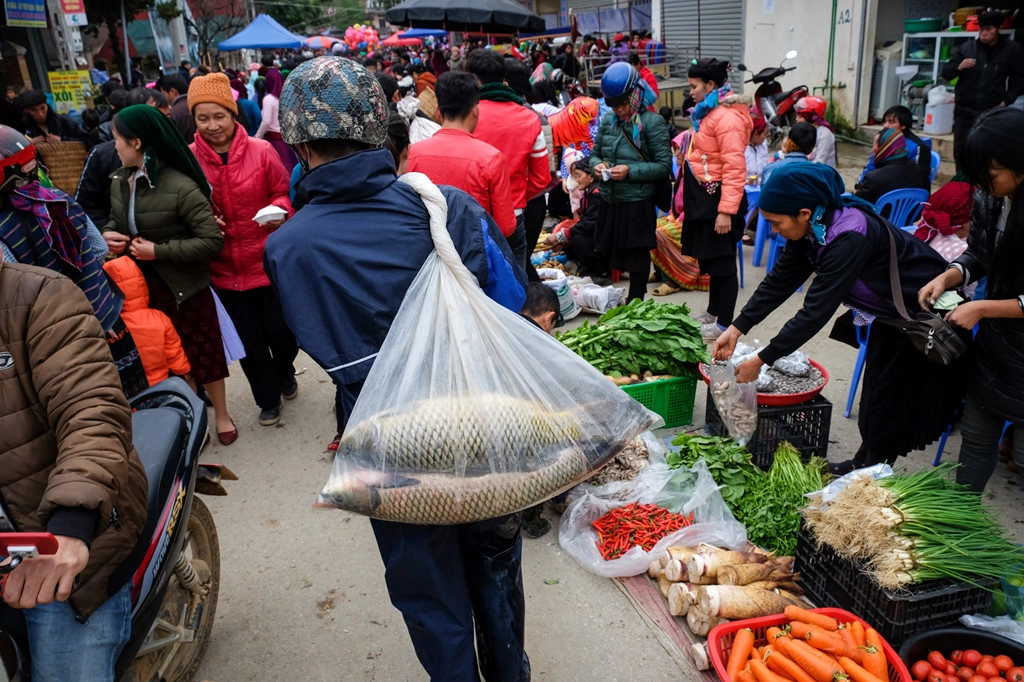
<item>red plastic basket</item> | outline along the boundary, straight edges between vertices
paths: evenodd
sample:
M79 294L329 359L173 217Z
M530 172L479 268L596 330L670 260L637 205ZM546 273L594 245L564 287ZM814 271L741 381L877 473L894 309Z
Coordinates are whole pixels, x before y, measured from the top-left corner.
M726 674L727 662L735 635L740 629L751 628L755 637L755 646L764 646L767 642L766 632L769 627L784 625L790 620L782 614L772 616L728 622L713 628L708 635L708 647L711 663L722 682L733 682ZM912 682L911 675L895 650L883 639L883 646L889 665L889 682ZM817 608L814 612L833 617L841 623L860 621L867 629L870 625L852 613L836 608Z

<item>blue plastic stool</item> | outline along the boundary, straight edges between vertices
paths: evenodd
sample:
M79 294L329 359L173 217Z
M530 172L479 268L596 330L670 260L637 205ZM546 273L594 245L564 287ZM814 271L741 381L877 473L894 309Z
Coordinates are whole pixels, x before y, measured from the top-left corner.
M846 407L844 413L844 418L849 418L852 410L853 403L865 363L869 337L870 335L870 325L856 327L856 334L859 347L858 356L855 365L848 396Z
M744 269L743 246L742 238L737 244L738 263L739 275L739 287L744 289Z

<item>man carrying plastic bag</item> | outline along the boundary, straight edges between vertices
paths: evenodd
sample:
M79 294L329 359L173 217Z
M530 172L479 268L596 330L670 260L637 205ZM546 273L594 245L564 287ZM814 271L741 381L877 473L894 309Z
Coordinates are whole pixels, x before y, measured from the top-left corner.
M557 493L608 461L629 437L653 425L652 415L560 344L519 317L525 279L491 218L467 195L451 188L437 189L421 174L408 174L396 182L392 157L379 148L386 135L386 104L377 81L356 64L336 57L307 61L291 74L282 95L282 135L311 169L298 184L298 213L267 242L267 266L300 344L343 387L345 428L331 476L318 503L369 515L384 563L390 596L404 616L421 663L435 680L479 680L475 644L484 680L529 680L529 662L523 648L524 601L521 574L520 510ZM557 356L560 376L534 377L533 358Z
M388 106L374 75L348 59L323 57L305 62L290 74L281 96L281 123L283 139L294 147L306 172L297 185L296 215L269 238L266 249L266 267L281 296L286 318L301 345L342 387L346 419L411 282L433 248L426 210L414 190L397 182L391 152L381 148L387 135ZM529 661L524 650L524 600L521 572L520 513L463 526L419 526L373 521L373 528L386 569L386 580L393 604L403 613L419 660L433 680L478 680L474 648L474 615L480 626L480 666L487 680L529 680ZM517 311L524 299L525 275L512 264L512 255L496 227L466 194L448 191L449 230L463 260L493 299ZM481 230L482 215L489 231Z

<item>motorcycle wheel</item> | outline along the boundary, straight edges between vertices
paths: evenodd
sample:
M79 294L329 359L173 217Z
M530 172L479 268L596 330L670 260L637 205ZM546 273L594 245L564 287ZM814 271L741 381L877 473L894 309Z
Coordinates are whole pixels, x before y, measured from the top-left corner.
M207 591L205 595L197 595L182 584L177 575L172 575L168 589L163 601L152 635L158 637L167 635L160 623L176 624L183 623L192 633L191 641L178 641L137 657L125 679L135 682L189 682L194 676L208 646L214 620L219 592L220 570L219 541L212 515L200 498L196 497L192 499L192 507L187 526L187 533L182 551ZM202 609L197 628L191 629L198 609Z

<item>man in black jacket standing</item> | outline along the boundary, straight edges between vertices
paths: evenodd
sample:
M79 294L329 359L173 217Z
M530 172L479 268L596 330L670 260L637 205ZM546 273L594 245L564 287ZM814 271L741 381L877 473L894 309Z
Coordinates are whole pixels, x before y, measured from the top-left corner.
M942 77L948 81L959 78L955 89L956 101L954 112L954 156L959 166L961 148L968 132L979 114L996 106L1005 106L1014 102L1024 91L1024 58L1018 44L998 32L1005 18L1002 12L986 12L979 16L979 34L977 39L969 41L959 46L951 59L943 68Z

